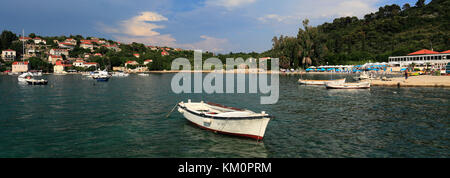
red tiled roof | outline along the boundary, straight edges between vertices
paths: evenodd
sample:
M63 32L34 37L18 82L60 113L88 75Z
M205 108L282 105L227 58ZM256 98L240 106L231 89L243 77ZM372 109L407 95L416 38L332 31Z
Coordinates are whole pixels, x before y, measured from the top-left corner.
M22 62L20 61L15 61L17 62L13 62L12 65L27 65L30 63L27 61Z
M93 62L88 62L83 64L93 65L97 65L99 63Z
M49 55L53 58L62 58L62 56L54 55Z
M80 44L93 44L90 42L83 42Z
M5 49L7 50L2 50L5 51L15 51L11 49Z
M439 52L431 51L432 50L422 49L424 50L420 50L413 53L407 54L410 55L419 55L434 54L439 54Z
M448 51L441 52L441 54L450 54L450 50L446 50Z
M152 62L152 60L150 59L146 60L144 61L146 62Z
M21 37L18 39L31 39L33 38L27 37Z
M69 43L62 42L58 44L62 44L65 45L69 45L73 46L74 45L70 43Z

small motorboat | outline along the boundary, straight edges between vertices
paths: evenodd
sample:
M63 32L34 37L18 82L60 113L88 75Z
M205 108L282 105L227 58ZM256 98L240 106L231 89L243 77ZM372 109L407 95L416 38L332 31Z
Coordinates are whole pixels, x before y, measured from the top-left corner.
M369 89L371 85L369 82L353 83L349 83L339 84L331 82L327 83L325 85L327 89Z
M91 75L92 78L100 82L107 82L111 77L111 75L106 71L99 71L95 72L92 74Z
M26 79L26 82L30 85L46 85L48 84L48 80L41 79L37 80L39 79Z
M143 73L141 73L137 75L141 76L149 76L149 74Z
M34 76L32 75L34 74L28 72L24 73L18 76L18 81L21 82L28 82L25 80L30 79Z
M187 120L201 128L219 133L238 136L255 139L256 140L262 140L269 122L272 117L265 113L264 111L260 113L256 113L252 111L234 108L212 103L196 102L192 102L189 99L187 103L182 102L178 103L178 110Z
M128 77L129 75L129 74L122 71L118 71L113 73L112 72L112 77Z
M299 79L298 83L302 85L325 85L325 83L329 82L338 83L336 84L341 84L345 83L346 79L347 78L342 78L344 79L330 80L307 80Z

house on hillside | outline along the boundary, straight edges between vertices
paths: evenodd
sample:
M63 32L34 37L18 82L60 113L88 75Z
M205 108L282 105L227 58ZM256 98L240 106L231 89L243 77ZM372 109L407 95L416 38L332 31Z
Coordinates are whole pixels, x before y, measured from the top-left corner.
M166 56L170 55L167 51L163 50L161 53L162 56Z
M36 38L33 38L34 43L36 44L40 44L41 43L46 44L46 40L44 40L38 37L34 37Z
M153 62L151 59L148 59L144 61L144 65L146 65Z
M7 50L3 50L1 56L1 58L5 61L14 61L16 57L16 51L15 51L11 49L5 49Z
M48 62L52 64L57 64L55 63L59 60L63 61L63 57L59 55L49 55L48 60Z
M69 51L66 49L52 49L49 51L50 55L54 55L63 56L61 55L69 56Z
M94 49L94 45L90 42L81 42L80 45L81 48L93 50Z

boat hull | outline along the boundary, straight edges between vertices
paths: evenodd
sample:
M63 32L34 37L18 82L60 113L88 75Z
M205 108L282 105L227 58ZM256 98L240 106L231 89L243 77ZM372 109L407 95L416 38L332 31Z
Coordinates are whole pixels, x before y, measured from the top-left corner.
M350 84L340 84L329 83L325 84L326 88L329 89L369 89L370 87L370 83L366 83Z
M298 82L300 83L298 84L305 85L324 85L328 82L331 82L341 84L345 83L346 79L344 78L345 79L333 80L304 80L300 79Z
M217 118L201 116L193 112L191 112L187 109L179 106L178 111L183 114L186 119L193 124L201 128L214 132L242 137L249 138L257 140L262 140L264 137L265 131L270 120L270 117L250 118Z

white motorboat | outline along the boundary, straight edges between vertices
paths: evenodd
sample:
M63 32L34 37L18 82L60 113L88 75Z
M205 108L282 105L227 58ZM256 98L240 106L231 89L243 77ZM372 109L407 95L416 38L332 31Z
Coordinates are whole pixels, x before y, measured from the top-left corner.
M112 72L112 77L128 77L129 75L129 74L122 71L118 71L113 73Z
M219 133L245 137L259 140L263 139L268 123L272 117L265 113L264 111L260 113L256 113L248 110L244 110L212 103L196 102L192 102L189 99L187 103L182 102L178 103L178 111L190 122L204 129Z
M18 76L18 81L21 82L26 82L27 79L31 79L33 76L33 74L28 72L27 72L25 73L24 73Z
M108 81L111 76L106 70L102 71L97 71L92 74L91 75L92 78L98 81L104 81L104 82Z
M336 84L341 84L345 83L346 79L347 78L342 78L344 79L330 80L307 80L299 79L299 84L306 85L325 85L325 83L329 82L338 83Z
M371 85L369 82L364 82L360 83L346 83L342 84L332 83L326 83L325 85L327 89L369 89Z
M143 73L141 73L137 75L141 76L149 76L149 74Z

